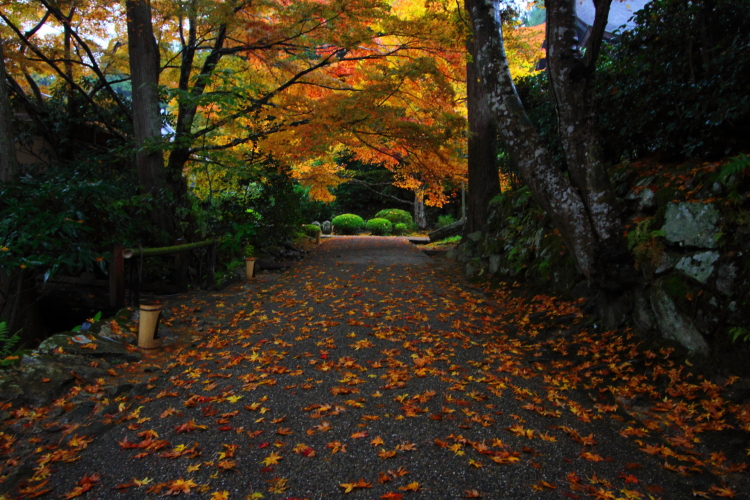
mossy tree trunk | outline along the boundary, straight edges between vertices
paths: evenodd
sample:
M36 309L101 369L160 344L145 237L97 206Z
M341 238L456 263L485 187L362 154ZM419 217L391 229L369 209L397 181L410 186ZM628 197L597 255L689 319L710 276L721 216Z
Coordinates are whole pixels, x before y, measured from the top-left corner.
M555 99L568 177L561 166L554 164L549 150L527 115L513 83L504 46L502 30L502 5L501 1L465 0L472 21L477 52L476 58L491 114L495 118L501 138L518 168L521 178L530 188L536 199L550 216L583 274L599 290L607 294L624 294L631 288L637 277L623 238L623 228L613 190L599 155L599 141L596 130L593 91L594 69L609 11L611 0L602 0L596 4L596 18L592 34L585 48L579 47L575 31L575 0L547 0L547 56L552 92Z

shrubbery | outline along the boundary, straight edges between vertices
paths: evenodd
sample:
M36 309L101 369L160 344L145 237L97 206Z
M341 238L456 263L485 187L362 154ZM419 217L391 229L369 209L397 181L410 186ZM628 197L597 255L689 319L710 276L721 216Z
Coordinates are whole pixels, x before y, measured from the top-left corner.
M386 219L380 218L374 218L367 221L366 228L372 235L383 236L391 234L393 227L392 223Z
M331 222L334 232L338 234L350 235L355 234L365 226L364 220L359 216L355 214L343 214L335 217Z
M656 154L664 158L728 155L747 147L750 130L750 98L746 87L750 77L750 31L746 27L750 19L750 3L727 0L688 3L672 0L653 0L635 15L637 29L622 34L618 42L604 46L597 70L597 117L607 160L611 162L648 156ZM557 163L563 163L557 132L555 109L546 71L516 81L516 87L531 120L536 125Z
M448 214L446 215L440 215L437 220L436 229L439 229L447 226L456 222L456 220L452 215Z
M312 238L317 238L318 234L321 232L321 228L319 226L311 224L307 224L302 226L302 229L304 233L308 236Z
M407 227L412 227L414 223L412 216L409 212L399 209L386 209L378 212L375 216L375 218L385 219L391 222L391 224L395 224L402 223L407 225Z
M408 226L406 224L402 223L398 223L393 226L393 230L392 232L393 234L398 236L405 235L409 230Z

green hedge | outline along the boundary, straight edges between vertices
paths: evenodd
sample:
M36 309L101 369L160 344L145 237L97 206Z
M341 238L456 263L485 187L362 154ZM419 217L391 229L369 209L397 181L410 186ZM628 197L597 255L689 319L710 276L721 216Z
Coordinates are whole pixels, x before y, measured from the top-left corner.
M321 228L319 226L311 224L307 224L302 226L303 232L308 236L312 238L317 238L318 234L321 232Z
M335 217L331 222L333 230L336 234L350 235L355 234L365 226L364 220L359 216L355 214L343 214Z
M412 216L409 212L399 209L386 209L378 212L375 216L376 219L385 219L391 222L391 224L396 224L401 223L405 224L409 227L413 227L414 223Z
M375 218L367 221L366 228L371 234L381 236L389 235L392 232L393 226L389 220L382 218Z
M393 234L396 235L404 235L409 231L409 227L405 224L403 223L398 223L393 226Z

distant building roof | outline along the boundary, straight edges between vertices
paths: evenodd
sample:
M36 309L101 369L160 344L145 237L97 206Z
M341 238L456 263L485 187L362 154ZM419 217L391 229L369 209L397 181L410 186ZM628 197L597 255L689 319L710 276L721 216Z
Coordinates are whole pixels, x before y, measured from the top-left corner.
M606 32L613 33L618 30L625 31L632 30L636 25L634 21L630 20L635 13L643 8L650 0L613 0L611 4ZM584 23L589 26L593 26L595 15L595 8L593 0L576 0L576 13L578 18ZM622 25L626 28L621 29Z

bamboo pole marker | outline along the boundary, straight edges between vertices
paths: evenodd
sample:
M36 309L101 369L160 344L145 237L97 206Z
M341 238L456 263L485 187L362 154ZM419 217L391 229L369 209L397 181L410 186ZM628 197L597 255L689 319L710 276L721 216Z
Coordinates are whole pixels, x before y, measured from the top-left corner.
M258 260L254 257L248 257L245 259L246 263L246 280L250 280L254 279L255 275L255 268L256 260Z
M138 347L144 349L151 349L160 347L162 343L161 339L154 339L158 326L159 318L163 306L159 304L140 304Z

